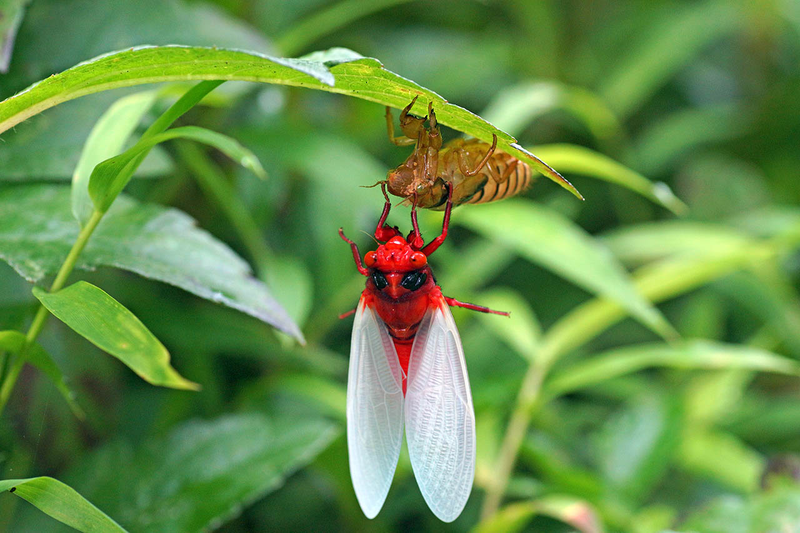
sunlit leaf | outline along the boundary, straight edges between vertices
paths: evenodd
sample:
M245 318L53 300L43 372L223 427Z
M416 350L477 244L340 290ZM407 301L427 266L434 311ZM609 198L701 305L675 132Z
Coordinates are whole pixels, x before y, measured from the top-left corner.
M107 266L129 270L145 277L172 284L199 296L228 306L256 317L299 339L303 337L297 327L271 295L264 284L253 279L250 267L227 246L196 226L195 221L180 211L150 204L141 204L124 196L117 199L114 206L101 222L76 263L79 268L90 269ZM29 281L36 282L57 271L77 237L78 229L70 210L70 192L67 187L52 185L32 185L7 189L0 192L0 256Z
M688 208L672 191L665 183L659 182L653 183L644 176L604 155L579 145L558 144L556 145L541 145L531 149L562 173L571 173L583 175L607 181L629 189L668 209L679 216L687 213Z
M636 290L624 269L603 246L594 241L579 227L558 213L541 205L512 199L501 203L476 206L473 210L459 212L453 219L455 223L466 226L509 247L522 256L551 270L586 289L611 299L623 305L632 315L662 336L675 336L672 328L660 313Z
M433 103L440 123L488 142L496 135L500 149L530 164L535 169L579 197L577 190L559 174L535 156L517 144L515 139L467 110L449 103L437 94L387 70L375 59L365 58L352 51L338 48L314 53L299 59L278 58L242 51L195 47L164 46L160 47L141 47L103 55L43 80L24 91L0 103L0 133L29 117L58 104L81 96L110 89L154 82L213 79L250 81L298 86L349 95L396 108L404 108L415 96L422 95L411 112L426 115L428 100Z
M136 316L100 288L84 281L80 281L54 293L48 293L34 286L33 293L49 311L75 331L100 348L118 359L151 384L186 390L198 390L200 386L180 376L170 364L170 356L166 349Z
M600 382L651 367L664 367L684 369L729 369L736 368L800 376L800 364L788 358L759 349L740 345L716 343L708 341L688 341L671 345L657 344L649 344L615 349L575 364L552 377L545 386L550 395L560 395L596 384Z
M0 492L11 492L24 499L52 517L82 532L88 533L125 532L122 527L69 486L55 479L48 477L36 477L38 478L0 480Z

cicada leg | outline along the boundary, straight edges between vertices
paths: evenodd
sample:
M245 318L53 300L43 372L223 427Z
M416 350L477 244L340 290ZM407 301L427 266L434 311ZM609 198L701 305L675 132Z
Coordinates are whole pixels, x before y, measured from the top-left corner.
M424 245L424 241L421 235L419 228L417 214L417 195L415 193L412 199L411 217L412 225L412 230L407 237L407 241L412 248L419 251Z
M393 118L391 107L387 106L385 115L387 126L387 131L390 142L398 146L408 146L416 143L417 139L408 137L404 135L395 137Z
M487 169L491 177L496 183L501 184L505 182L511 175L515 170L518 164L520 163L518 159L510 158L508 159L512 159L512 163L508 164L502 174L498 172L496 168L491 165L487 165Z
M443 243L447 236L449 225L450 217L453 205L452 196L452 188L451 184L447 183L445 185L447 189L447 202L444 215L442 230L441 234L429 243L421 250L424 255L429 256L438 249L439 246Z
M460 307L480 312L500 315L508 317L511 315L507 312L493 310L487 307L460 301L446 296L445 297L446 302L452 307Z
M487 163L490 158L495 152L497 144L497 137L493 133L493 142L490 149L487 152L484 157L474 169L468 170L463 160L463 151L459 150L457 154L459 169L463 175L469 177L478 174Z
M374 236L379 241L386 242L395 236L400 234L399 229L391 227L385 224L386 220L391 209L391 203L386 190L386 181L380 182L383 195L384 195L385 201L382 213L377 224Z
M339 228L339 234L342 239L350 245L353 255L356 266L358 271L363 275L368 276L369 274L369 270L363 266L360 253L357 244L345 236L343 232L343 228Z

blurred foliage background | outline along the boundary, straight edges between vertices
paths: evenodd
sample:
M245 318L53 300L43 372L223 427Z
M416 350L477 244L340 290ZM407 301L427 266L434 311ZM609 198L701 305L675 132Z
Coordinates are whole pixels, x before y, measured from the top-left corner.
M800 3L793 0L595 2L514 0L480 2L183 0L35 0L23 13L8 71L0 77L1 97L98 54L142 44L214 45L292 57L335 46L349 47L495 123L567 176L587 198L583 203L541 177L520 201L456 209L450 238L432 260L438 281L449 296L513 311L511 321L455 310L467 356L479 431L476 485L467 507L457 522L444 526L426 509L404 454L385 507L373 522L363 518L350 484L343 427L350 322L336 316L354 306L364 282L336 231L341 226L352 236L373 229L382 203L378 189L367 189L410 153L387 142L382 106L344 96L268 85L227 83L181 120L229 134L256 153L270 176L265 181L196 144L174 143L154 152L126 192L140 200L179 208L249 261L302 328L309 344L301 348L254 318L129 273L104 268L80 276L101 285L136 314L166 346L180 374L203 385L199 393L152 387L52 318L41 338L76 391L87 420L77 421L52 385L33 368L26 368L0 421L0 471L3 479L51 475L69 484L131 531L412 530L702 532L800 531L800 399L796 361L800 356L800 185ZM0 146L0 192L40 181L68 184L91 127L113 101L138 89L104 92L60 105L4 134ZM542 241L526 240L526 221L552 222L553 240L574 238L626 268L639 291L657 305L682 338L669 344L563 270L593 271L597 266L588 255L565 267L540 256ZM28 284L3 262L0 266L0 329L25 328L37 306ZM619 178L628 171L667 185L689 208L678 216L622 186L591 178L603 173ZM0 494L0 531L53 531L62 526L12 495ZM423 235L436 235L442 215L423 212ZM263 461L226 468L231 457L264 457ZM407 228L407 208L399 207L390 221ZM505 494L497 513L486 493ZM373 243L360 234L362 252Z

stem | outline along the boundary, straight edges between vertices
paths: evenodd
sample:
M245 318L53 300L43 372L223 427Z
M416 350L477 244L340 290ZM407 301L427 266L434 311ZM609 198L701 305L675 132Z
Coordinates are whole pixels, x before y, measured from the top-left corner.
M17 379L25 363L27 352L42 330L49 315L48 310L41 304L26 335L26 341L0 386L0 414L1 414L12 392ZM104 214L96 209L86 224L81 230L74 244L59 270L49 292L55 292L62 288L74 268L78 258Z
M540 401L540 395L544 379L555 358L546 355L543 349L532 364L531 363L524 377L517 399L516 405L509 422L496 465L494 481L488 486L481 513L481 519L486 520L494 515L498 510L515 465L518 453L528 428L534 409Z

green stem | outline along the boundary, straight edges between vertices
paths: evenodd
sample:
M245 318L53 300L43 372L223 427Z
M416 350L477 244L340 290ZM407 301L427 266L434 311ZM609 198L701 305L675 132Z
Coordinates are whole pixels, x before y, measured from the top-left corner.
M38 310L26 335L26 342L19 353L0 386L0 414L1 414L12 392L17 379L25 363L27 352L43 329L49 314L46 308L42 305ZM62 288L74 268L78 258L101 219L104 213L95 210L86 224L81 230L71 250L61 266L49 291L54 293Z

